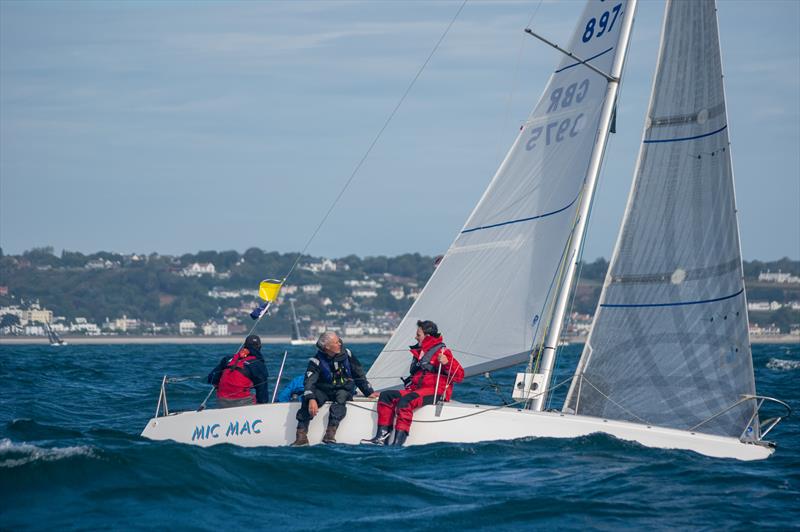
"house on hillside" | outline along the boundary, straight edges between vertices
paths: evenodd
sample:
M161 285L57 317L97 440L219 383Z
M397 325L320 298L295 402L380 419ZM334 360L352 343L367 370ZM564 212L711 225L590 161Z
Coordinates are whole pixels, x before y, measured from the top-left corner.
M228 323L218 323L213 320L202 325L202 331L204 336L228 336Z
M82 317L76 317L69 327L70 332L76 332L83 333L87 335L92 336L100 335L101 331L99 326L93 322L89 322L86 318Z
M181 275L188 277L200 277L206 275L213 277L217 276L215 266L211 263L193 263L182 270L181 271Z
M109 330L113 331L126 333L131 331L140 329L141 325L140 320L136 319L129 318L125 315L121 316L123 317L109 321L107 326Z
M323 258L320 262L313 262L302 264L300 267L300 269L313 272L313 273L326 272L337 272L337 266L335 262L327 258Z
M303 285L300 287L303 293L310 294L318 294L322 289L322 285L318 284L310 284L308 285Z
M196 325L193 321L189 320L181 320L179 323L179 335L191 335L195 334L196 330Z
M765 301L749 301L747 305L749 311L753 311L757 312L762 311L773 311L781 309L783 306L782 304L776 301L769 302Z
M84 265L84 269L88 270L111 269L119 266L119 262L113 262L107 259L98 258L89 261Z
M800 283L800 277L791 275L790 273L785 273L780 270L777 272L770 272L769 270L766 272L760 272L759 275L758 280L763 282L786 283Z

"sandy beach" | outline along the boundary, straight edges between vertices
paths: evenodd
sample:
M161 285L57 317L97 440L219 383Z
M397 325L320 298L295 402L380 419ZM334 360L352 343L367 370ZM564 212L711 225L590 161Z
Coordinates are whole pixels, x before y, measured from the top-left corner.
M70 345L109 345L132 344L181 344L185 345L198 344L240 344L243 340L243 336L132 336L67 336L62 338ZM0 345L14 345L47 344L49 340L45 337L19 337L5 336L0 338ZM375 343L386 343L390 337L379 337L346 337L345 342L354 344ZM262 344L290 344L290 336L267 336L261 335Z
M240 344L244 338L240 336L93 336L68 336L63 338L70 345L109 345L132 344L181 344L185 345L198 344ZM776 336L750 337L751 343L756 344L787 344L800 343L800 335L777 335ZM39 345L48 343L47 337L26 337L2 336L0 340L0 345ZM385 343L389 340L388 336L362 336L358 337L344 337L346 343L356 344L375 343ZM263 344L290 344L290 336L261 336ZM585 337L567 338L570 344L581 344L585 342Z

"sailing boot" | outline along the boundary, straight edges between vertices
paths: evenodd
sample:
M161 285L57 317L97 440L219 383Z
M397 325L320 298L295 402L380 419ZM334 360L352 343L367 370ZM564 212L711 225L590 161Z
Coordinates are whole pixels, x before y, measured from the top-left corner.
M300 447L309 445L308 434L308 428L298 427L296 433L296 440L290 445L293 447Z
M376 445L387 445L392 430L392 426L380 426L379 424L375 437L371 439L362 439L361 443L373 444Z
M335 437L339 425L328 425L325 433L323 437L322 442L326 444L333 444L337 443Z
M407 438L409 433L406 431L395 431L395 435L394 440L392 443L393 446L403 446Z

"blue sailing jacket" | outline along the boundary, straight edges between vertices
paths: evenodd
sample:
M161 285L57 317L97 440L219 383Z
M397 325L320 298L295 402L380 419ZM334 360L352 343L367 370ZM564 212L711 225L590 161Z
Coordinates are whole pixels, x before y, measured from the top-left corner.
M299 375L290 381L279 393L277 397L277 402L289 402L293 400L298 401L302 399L304 388L304 375Z

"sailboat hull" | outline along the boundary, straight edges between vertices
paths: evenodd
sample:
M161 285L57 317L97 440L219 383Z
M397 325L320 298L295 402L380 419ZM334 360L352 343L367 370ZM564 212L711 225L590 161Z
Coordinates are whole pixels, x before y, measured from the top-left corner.
M437 418L434 406L421 407L417 412L406 445L419 445L444 442L463 443L536 437L573 438L600 432L653 448L689 450L706 456L744 460L754 460L768 458L774 450L771 445L742 442L736 438L716 436L626 422L552 412L540 412L504 407L447 403ZM153 440L170 440L204 447L224 443L248 447L289 445L294 441L298 403L278 403L223 409L212 409L199 412L183 412L150 419L141 436ZM342 444L357 444L375 434L377 416L375 402L367 400L348 402L348 412L337 433L336 440ZM312 445L320 444L324 431L329 407L325 404L309 428L309 439Z
M289 341L292 346L299 346L312 345L316 343L315 340L311 339L293 339Z

